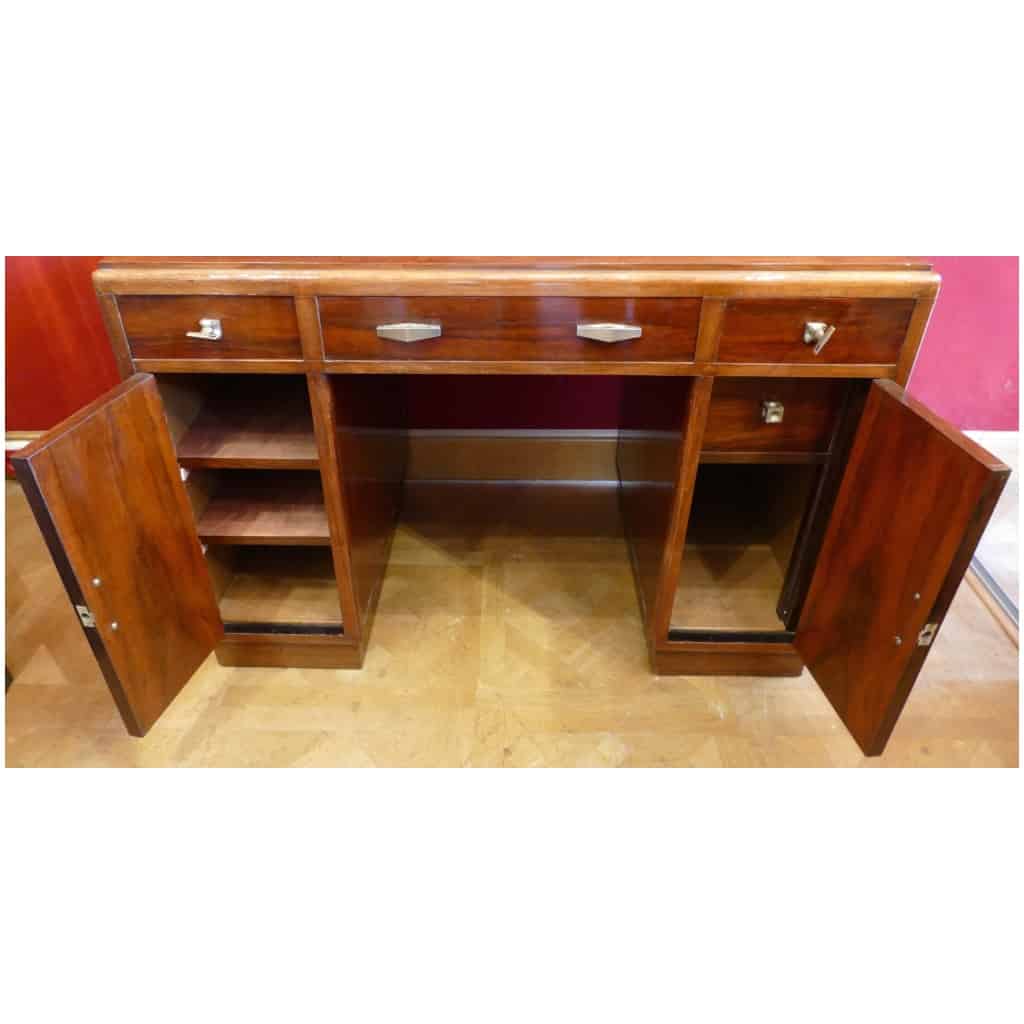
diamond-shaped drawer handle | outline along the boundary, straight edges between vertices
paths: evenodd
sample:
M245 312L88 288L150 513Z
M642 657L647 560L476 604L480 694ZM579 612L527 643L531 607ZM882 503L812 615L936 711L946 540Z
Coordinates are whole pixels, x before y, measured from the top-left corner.
M438 337L443 333L441 324L407 322L378 325L376 329L377 336L384 339L406 343L411 343Z
M607 343L615 343L642 337L642 327L633 325L610 323L588 323L577 325L577 337Z

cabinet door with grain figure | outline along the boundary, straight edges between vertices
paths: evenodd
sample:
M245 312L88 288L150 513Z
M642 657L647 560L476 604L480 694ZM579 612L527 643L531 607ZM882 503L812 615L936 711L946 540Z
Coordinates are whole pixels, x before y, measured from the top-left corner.
M13 466L129 733L140 737L148 731L223 636L223 626L189 502L178 467L161 400L151 374L136 374L56 427L12 457Z
M903 708L1010 472L1007 467L890 381L874 381L871 386L798 623L794 643L810 671L862 750L869 755L881 754Z

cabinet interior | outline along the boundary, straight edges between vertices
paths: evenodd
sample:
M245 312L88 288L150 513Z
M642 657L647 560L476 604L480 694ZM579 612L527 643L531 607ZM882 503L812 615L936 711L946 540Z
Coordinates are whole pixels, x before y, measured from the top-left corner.
M269 470L317 469L319 464L305 375L271 374L161 374L157 379L180 464L187 468L257 468Z
M703 463L698 470L671 620L672 631L731 632L784 632L777 608L805 513L822 470L820 466L780 464L719 465Z
M337 589L308 388L303 374L160 374L157 379L202 543L206 546L225 621L340 625ZM802 523L823 469L824 455L806 451L777 463L775 453L744 453L750 464L705 451L698 470L670 626L672 640L694 639L698 634L786 633L777 611ZM330 394L339 422L339 444L348 463L355 515L379 502L390 477L403 490L398 438L405 436L405 423L381 418L403 396L407 381L389 375L367 380L333 376ZM692 382L685 379L654 380L623 396L619 413L619 470L629 494L666 495L673 484L679 442L686 428L683 418ZM430 501L423 502L421 485L412 484L406 513L415 508L416 529L429 531L432 516L446 526L466 515L464 488L430 487ZM539 430L562 427L560 407L539 401L532 406ZM540 507L566 501L566 482L557 488L541 488L528 504ZM487 521L507 498L487 498L478 512L480 530L498 527ZM458 391L462 377L414 382ZM561 388L593 388L586 378L560 377ZM460 479L460 466L452 465L451 481ZM511 466L505 484L519 476Z
M229 632L264 625L269 631L339 632L341 615L309 396L304 375L181 374L156 377L171 433L223 619Z

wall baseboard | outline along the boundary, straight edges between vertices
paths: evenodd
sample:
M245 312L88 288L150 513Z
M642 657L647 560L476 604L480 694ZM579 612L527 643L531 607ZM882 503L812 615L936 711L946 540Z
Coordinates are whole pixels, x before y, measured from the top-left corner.
M8 431L5 435L5 450L12 451L25 447L29 443L42 435L45 431Z
M8 431L5 435L5 478L14 478L14 471L8 457L12 453L25 447L34 440L42 435L44 431Z
M406 478L413 480L466 480L617 481L616 461L617 430L580 431L576 430L481 430L477 431L411 430L409 440L409 460Z

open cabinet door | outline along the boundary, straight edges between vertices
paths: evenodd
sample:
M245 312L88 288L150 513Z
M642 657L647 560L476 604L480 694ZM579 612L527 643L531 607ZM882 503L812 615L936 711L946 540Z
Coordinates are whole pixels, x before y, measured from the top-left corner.
M219 641L224 632L206 563L195 529L193 513L182 482L155 381L150 374L137 374L11 457L14 467L58 570L130 734L144 735Z
M888 380L872 383L796 631L795 647L865 755L882 753L1009 474L1007 467Z

